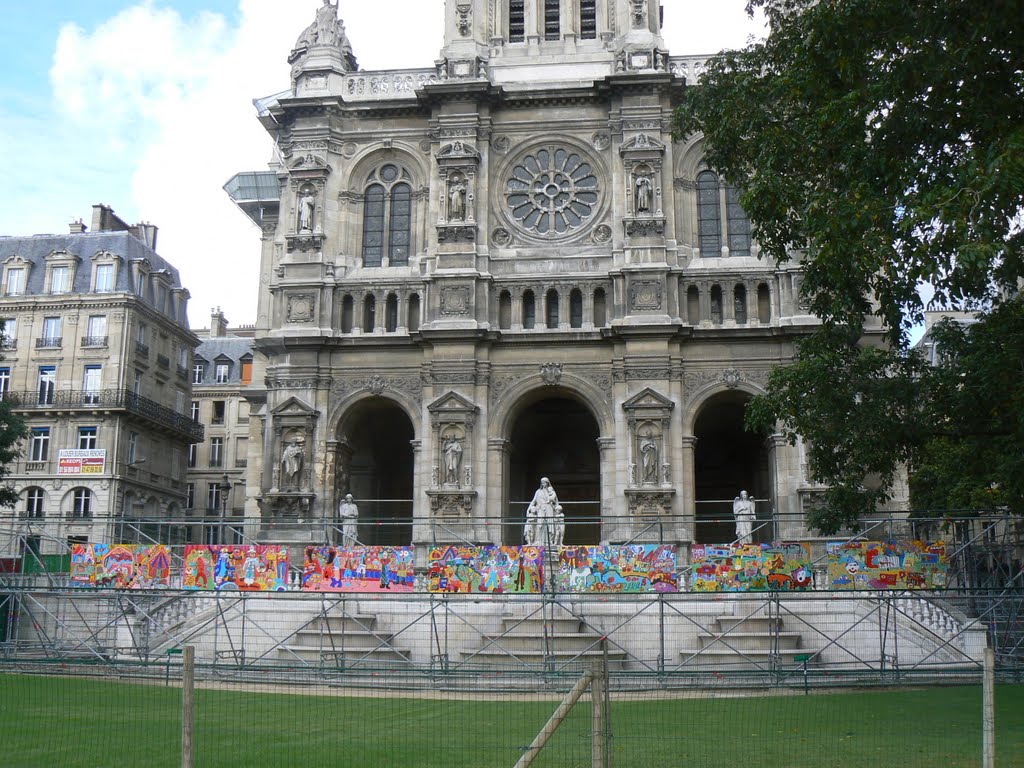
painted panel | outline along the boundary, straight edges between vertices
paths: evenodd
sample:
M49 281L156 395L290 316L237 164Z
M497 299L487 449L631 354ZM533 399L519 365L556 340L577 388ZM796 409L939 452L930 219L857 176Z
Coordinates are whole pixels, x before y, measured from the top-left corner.
M415 588L414 551L412 547L365 546L349 547L308 546L305 550L302 589L306 591L335 592L378 592L387 590L395 592L411 592Z
M676 547L668 545L648 545L586 546L561 547L559 551L559 564L555 579L556 590L563 592L588 592L661 593L677 592Z
M828 566L828 586L832 589L924 589L943 588L947 585L948 565L945 542L928 543L915 540L905 541L879 542L859 541L827 543L826 547Z
M692 552L692 590L696 592L709 592L728 591L732 592L773 590L786 591L811 589L812 583L811 559L809 545L796 542L776 542L755 544L694 545Z
M428 590L435 593L472 593L476 594L541 593L544 587L544 548L533 546L450 546L433 548L429 555Z
M184 589L235 591L282 591L288 588L289 562L288 547L273 545L188 545L185 551L185 565L182 585Z

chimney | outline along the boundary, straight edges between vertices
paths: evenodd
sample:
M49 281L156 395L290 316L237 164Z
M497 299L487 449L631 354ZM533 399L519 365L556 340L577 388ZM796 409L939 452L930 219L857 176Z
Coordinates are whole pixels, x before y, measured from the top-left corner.
M129 231L128 225L116 215L110 206L102 204L98 204L93 206L92 224L91 229L95 232L122 231Z
M87 228L82 219L78 219L77 221L70 223L70 234L83 234L86 232Z
M211 308L211 316L210 337L222 337L226 336L227 330L227 321L220 307Z
M132 232L137 238L148 246L151 250L155 251L157 238L158 226L143 222L136 225L132 228Z

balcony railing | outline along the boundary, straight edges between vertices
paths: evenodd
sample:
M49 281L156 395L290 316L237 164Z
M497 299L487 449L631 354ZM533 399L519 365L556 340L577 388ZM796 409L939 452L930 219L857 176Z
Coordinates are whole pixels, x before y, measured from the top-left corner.
M81 347L104 347L108 346L108 336L86 336L81 338Z
M145 344L139 341L136 341L136 354L140 356L148 359L149 355L149 347Z
M3 398L12 404L15 410L104 407L109 408L119 408L146 418L159 425L176 431L187 437L193 442L202 442L205 434L204 426L195 422L189 417L126 389L104 389L100 390L35 390L3 393Z
M0 341L0 349L7 351L12 351L17 349L17 341L14 339L4 339Z
M37 349L50 348L60 348L62 345L62 337L38 337L35 341L35 346Z
M158 354L156 359L158 367L165 370L169 370L170 365L170 361L168 357L164 355Z
M182 379L187 379L188 375L188 371L185 366L177 365L177 376Z

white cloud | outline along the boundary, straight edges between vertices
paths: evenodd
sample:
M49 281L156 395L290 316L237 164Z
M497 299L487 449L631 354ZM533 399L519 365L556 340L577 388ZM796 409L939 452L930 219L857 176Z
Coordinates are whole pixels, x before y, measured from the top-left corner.
M235 172L265 169L272 147L268 136L256 119L252 99L285 90L289 83L288 52L301 31L310 23L321 0L239 0L238 22L233 25L219 14L201 13L189 18L150 0L119 13L90 32L69 24L60 31L51 74L55 102L69 124L105 147L88 151L102 157L119 153L131 176L131 200L93 199L111 204L127 220L146 218L160 227L158 251L177 267L192 296L190 316L194 326L207 325L211 306L222 306L232 324L255 322L260 233L223 193L222 186ZM362 69L431 67L442 46L442 0L388 0L370 4L341 1L341 14ZM672 53L702 53L742 44L755 28L742 13L744 0L715 1L712 13L707 2L672 0L666 11L666 42Z

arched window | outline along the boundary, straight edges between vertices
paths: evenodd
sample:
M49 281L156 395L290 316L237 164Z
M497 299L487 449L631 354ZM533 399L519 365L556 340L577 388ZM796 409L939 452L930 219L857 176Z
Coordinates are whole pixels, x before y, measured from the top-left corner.
M390 162L370 174L364 197L363 232L363 264L368 267L393 266L407 266L411 243L412 197L409 173Z
M559 295L557 291L552 289L547 292L546 299L546 324L548 329L557 329L559 325Z
M711 319L714 324L722 324L723 320L723 298L721 286L715 285L711 289Z
M702 257L716 257L721 255L721 222L719 181L717 176L708 170L697 175L698 231L698 246Z
M595 39L597 35L597 17L596 0L580 0L580 6L579 35L580 39Z
M763 324L768 324L771 320L771 306L769 285L762 283L758 286L757 293L758 321Z
M345 295L342 300L341 317L341 332L345 334L351 333L353 329L354 315L354 302L351 295Z
M510 292L506 291L502 291L499 296L498 313L498 325L499 329L506 330L511 328L512 305Z
M729 250L730 256L741 257L749 257L751 253L751 229L749 220L739 201L739 191L734 187L726 187L726 208Z
M44 504L45 506L45 493L42 488L36 487L32 487L27 490L26 497L26 504L25 513L26 517L36 519L44 517L45 513Z
M734 288L734 310L735 322L738 324L746 324L748 321L747 304L747 292L745 286L737 284Z
M700 293L698 287L691 285L687 290L686 298L687 318L688 325L696 326L700 324Z
M375 329L376 313L376 304L375 297L371 294L364 299L362 332L367 333L371 332Z
M385 330L392 333L397 331L398 321L398 297L394 294L389 294L386 299L385 318Z
M606 316L606 295L604 290L599 288L594 293L593 320L593 324L595 328L601 328L605 327L607 321Z
M72 497L72 501L71 516L77 518L90 518L92 514L92 493L89 489L80 487L73 490Z
M532 291L528 290L524 292L522 300L522 325L524 329L533 329L536 321L536 315L535 298Z
M581 328L583 321L583 300L581 291L575 287L570 294L570 327L575 328Z
M420 298L418 294L411 294L408 300L407 315L407 320L406 327L409 332L413 332L418 331L420 324Z

